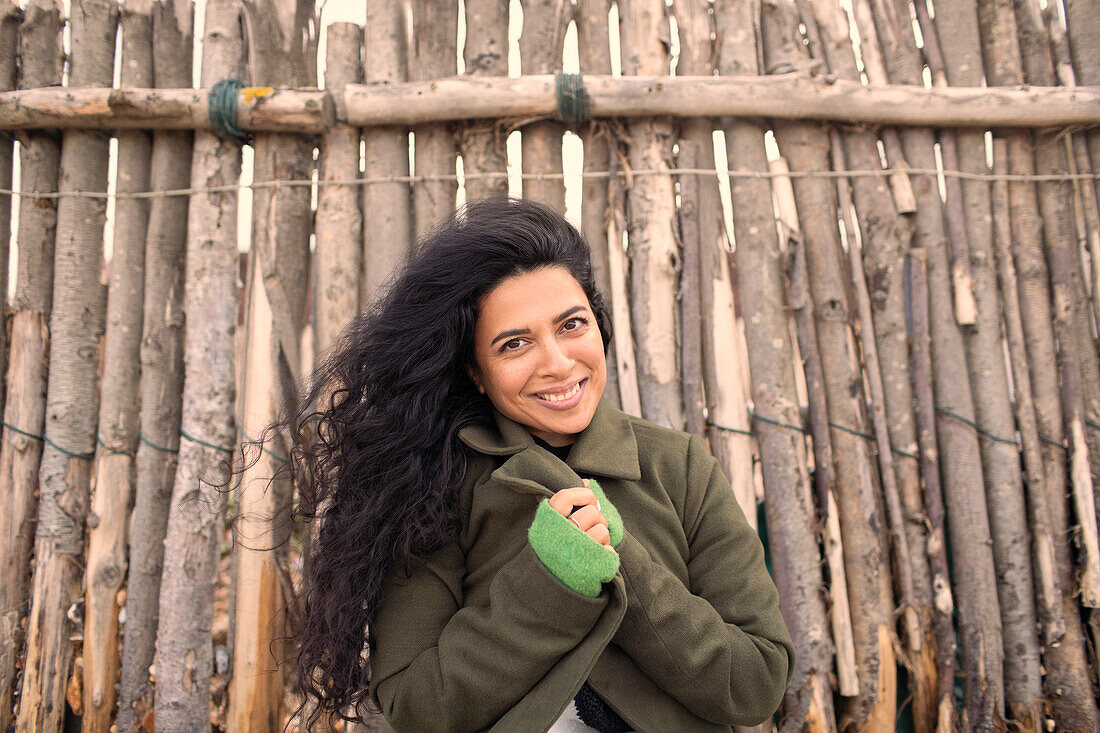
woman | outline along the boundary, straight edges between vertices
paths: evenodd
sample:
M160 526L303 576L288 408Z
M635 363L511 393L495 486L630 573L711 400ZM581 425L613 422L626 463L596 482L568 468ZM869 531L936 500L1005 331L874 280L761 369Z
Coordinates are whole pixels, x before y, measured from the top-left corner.
M376 305L351 325L316 374L308 409L298 416L294 455L306 509L319 507L320 531L307 560L299 641L298 682L318 704L314 716L352 713L368 694L397 731L554 730L720 731L761 722L778 707L792 667L793 647L779 612L777 591L764 567L762 545L746 522L720 469L700 439L628 416L600 399L606 380L604 353L610 338L609 314L592 276L587 243L559 214L534 202L501 198L469 204L428 235ZM369 660L361 642L369 630Z

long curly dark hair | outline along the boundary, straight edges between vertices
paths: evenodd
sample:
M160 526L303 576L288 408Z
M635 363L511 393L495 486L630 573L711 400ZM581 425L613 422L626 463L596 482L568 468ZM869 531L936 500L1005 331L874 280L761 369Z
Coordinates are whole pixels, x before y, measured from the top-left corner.
M435 551L456 535L460 523L455 498L466 472L466 459L457 434L466 425L490 418L490 402L476 390L467 370L473 362L473 336L481 298L506 277L554 265L565 267L585 291L607 347L611 336L609 313L592 275L588 245L578 231L550 207L528 200L497 197L471 203L457 210L427 235L373 306L352 321L315 370L307 397L285 423L294 441L287 466L300 493L299 513L319 523L315 541L307 546L296 633L298 684L313 703L308 722L311 727L322 718L352 718L368 692L369 664L363 653L367 626L372 622L385 575L413 557Z

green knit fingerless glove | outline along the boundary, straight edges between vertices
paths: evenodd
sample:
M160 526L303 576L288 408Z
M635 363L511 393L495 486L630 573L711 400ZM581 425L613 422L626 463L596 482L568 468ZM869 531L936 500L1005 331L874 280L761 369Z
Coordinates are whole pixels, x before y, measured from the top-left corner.
M608 521L608 525L610 538L610 543L612 547L617 547L623 538L623 523L620 514L608 498L596 480L592 479L588 481L587 487L592 490L596 496L599 503L601 512Z
M613 579L619 567L619 558L614 549L596 542L566 517L553 509L546 499L539 504L528 534L530 544L544 566L565 585L579 594L594 598L598 596L604 583ZM597 496L601 510L608 522L612 545L617 545L622 538L622 519L594 480L588 484Z

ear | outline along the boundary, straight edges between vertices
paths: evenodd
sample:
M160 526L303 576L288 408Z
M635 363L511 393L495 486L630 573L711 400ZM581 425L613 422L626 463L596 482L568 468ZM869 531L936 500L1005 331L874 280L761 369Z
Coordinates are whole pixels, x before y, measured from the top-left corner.
M484 394L485 392L475 366L473 365L467 365L467 371L479 393Z

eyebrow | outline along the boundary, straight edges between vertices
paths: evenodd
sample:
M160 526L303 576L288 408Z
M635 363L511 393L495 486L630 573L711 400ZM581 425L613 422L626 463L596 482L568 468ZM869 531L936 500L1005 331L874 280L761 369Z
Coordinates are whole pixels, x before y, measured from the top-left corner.
M499 332L490 343L490 347L503 339L508 339L528 333L530 329L526 327ZM555 324L578 312L586 310L586 306L582 305L576 305L559 314L554 320Z

